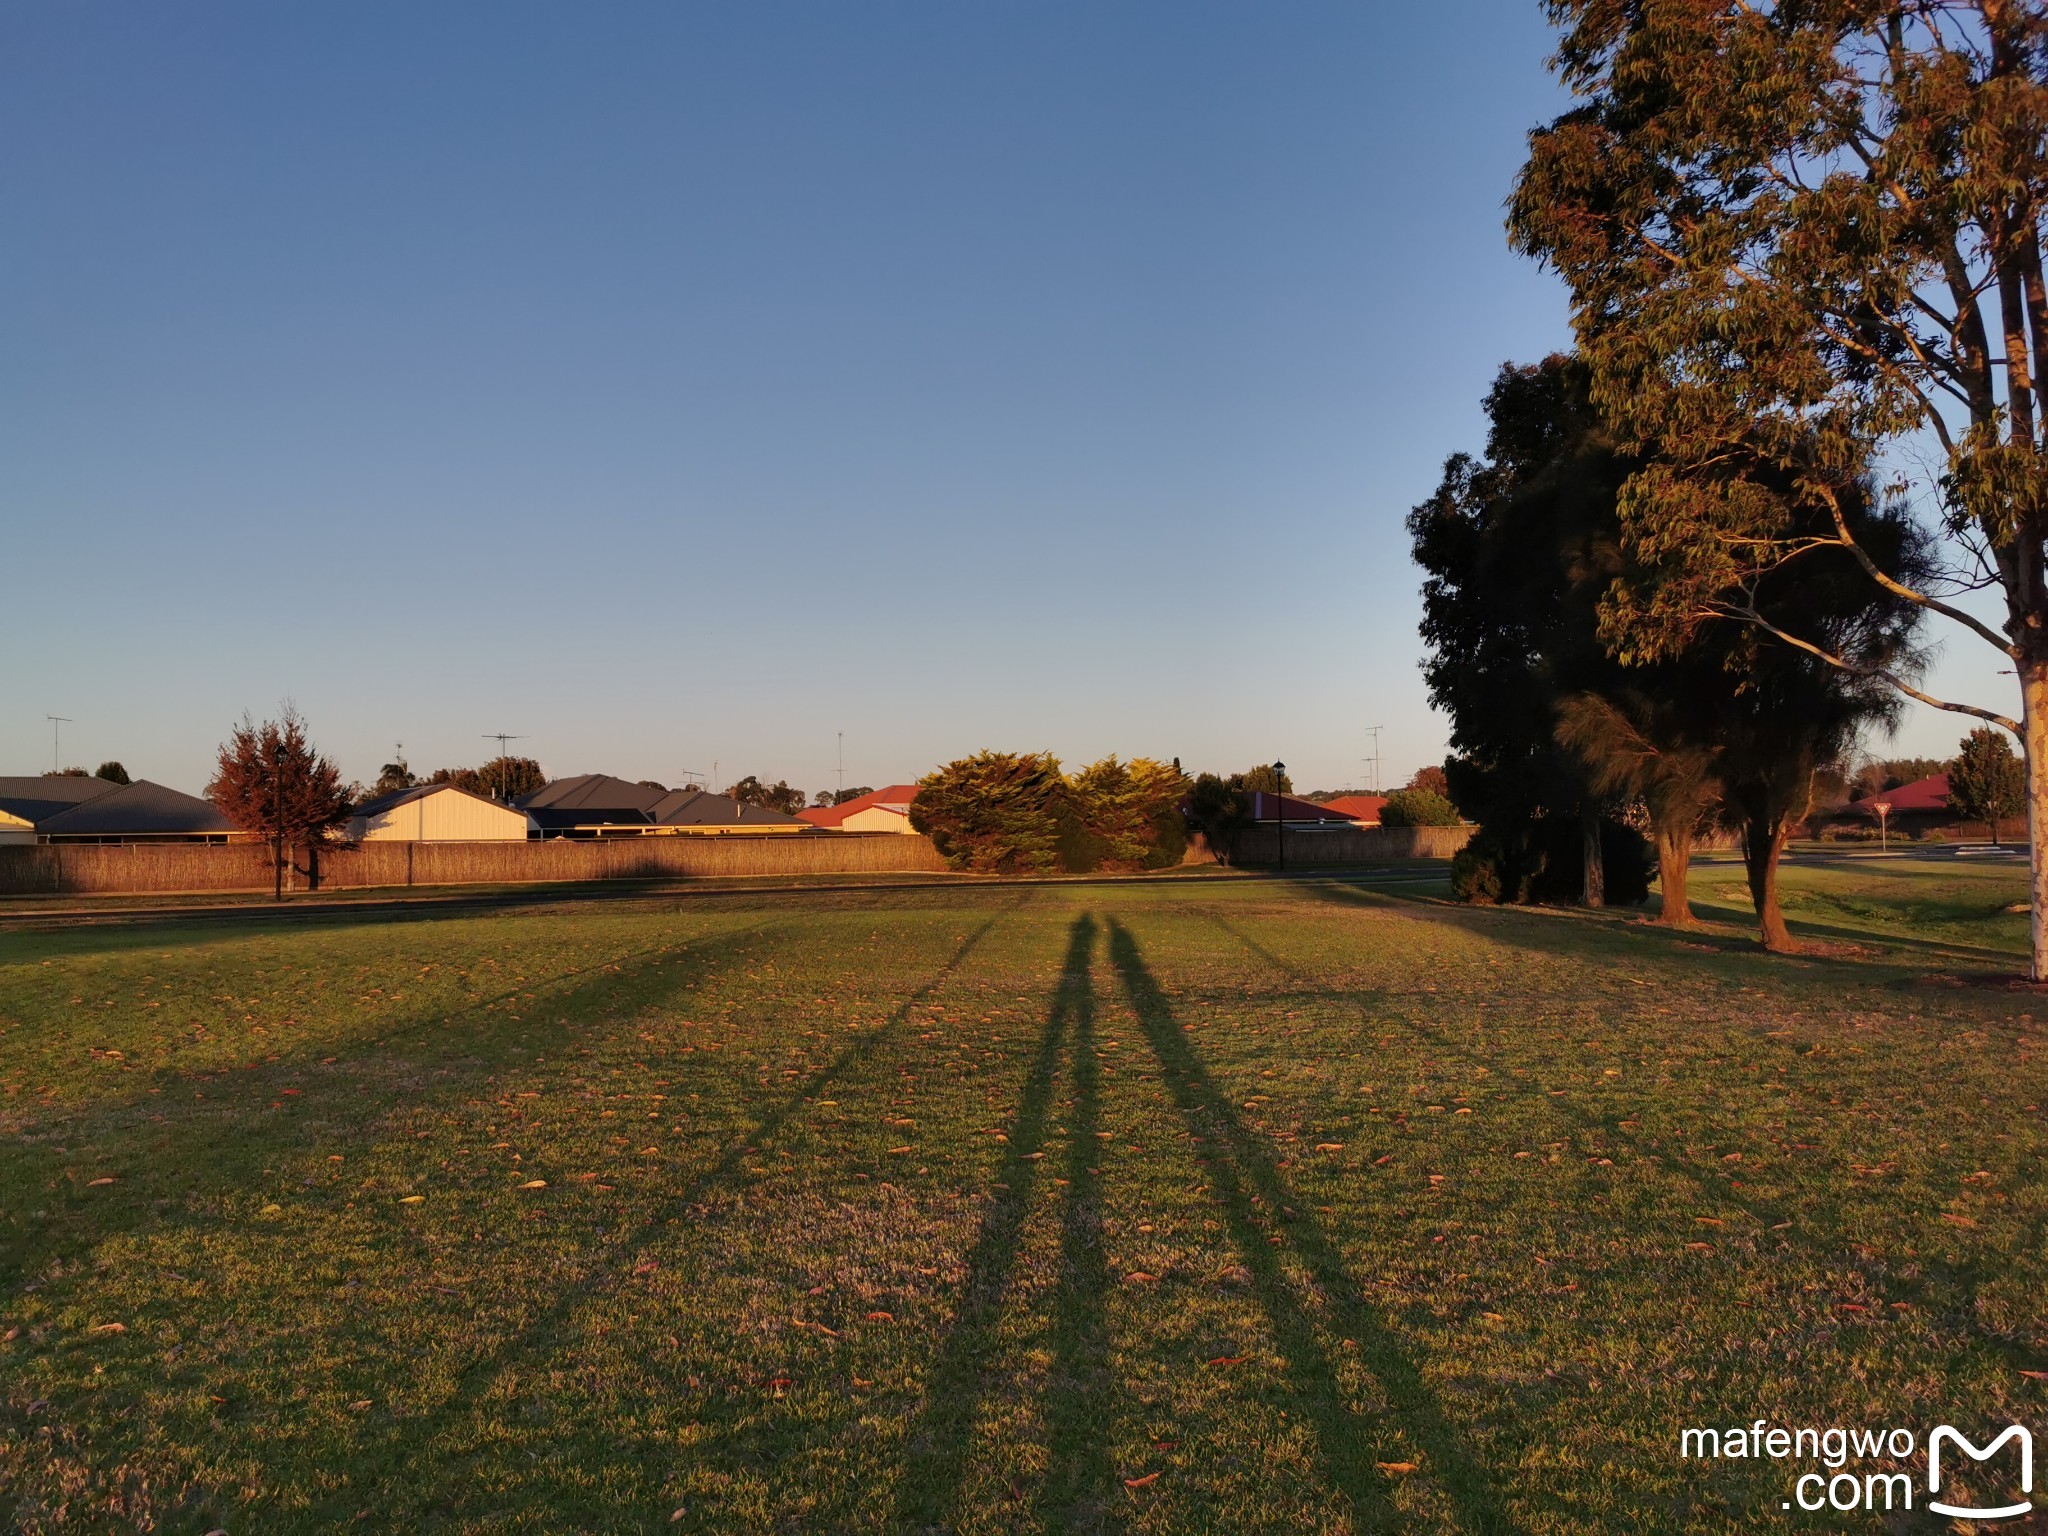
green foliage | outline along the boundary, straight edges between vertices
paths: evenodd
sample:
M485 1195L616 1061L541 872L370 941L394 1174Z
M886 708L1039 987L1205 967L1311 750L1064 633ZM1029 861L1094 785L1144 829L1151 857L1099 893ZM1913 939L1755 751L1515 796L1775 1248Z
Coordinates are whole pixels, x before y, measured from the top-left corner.
M1996 575L2026 677L2048 666L2043 536L2048 530L2048 466L2039 449L2033 396L2047 340L2039 227L2048 210L2047 16L2040 5L1732 5L1549 0L1564 33L1557 65L1580 104L1535 135L1511 205L1514 243L1554 267L1571 287L1579 346L1592 371L1592 395L1637 461L1619 497L1623 542L1642 574L1610 595L1607 631L1627 659L1671 655L1714 618L1729 617L1791 633L1887 685L1911 682L1898 657L1859 651L1804 604L1806 568L1830 556L1863 574L1914 585L1922 578L1855 526L1866 470L1879 446L1928 431L1943 450L1928 483L1967 545L1960 562ZM1939 610L2009 656L2009 636L1951 606ZM1779 587L1774 614L1756 601L1760 580Z
M1071 848L1078 823L1073 794L1056 758L1048 753L1017 754L985 751L949 763L922 779L910 812L913 828L930 836L938 851L954 869L986 873L1050 873L1060 868L1063 835Z
M531 758L507 755L492 759L480 767L436 770L425 782L431 784L447 784L487 798L508 802L544 787L549 780L540 764Z
M1585 866L1582 825L1577 817L1549 817L1481 829L1451 861L1451 893L1456 900L1480 904L1549 904L1581 902L1585 893ZM1638 832L1613 820L1602 820L1600 827L1605 902L1615 905L1633 905L1646 899L1655 863L1650 845Z
M1394 791L1388 795L1380 814L1380 824L1385 827L1434 827L1459 825L1461 819L1456 808L1447 798L1431 790L1410 788Z
M1294 788L1291 775L1276 772L1273 765L1257 765L1236 776L1242 788L1249 792L1264 793L1293 794Z
M1186 824L1179 807L1190 786L1178 769L1151 759L1135 758L1124 764L1112 755L1075 773L1070 781L1092 868L1127 871L1170 867L1180 862L1187 845Z
M43 777L76 778L89 778L94 776L81 766L71 766L44 774Z
M419 782L403 758L383 765L376 780L366 792L366 798L376 798L414 788Z
M982 873L1134 871L1178 864L1186 847L1186 827L1178 807L1189 786L1177 769L1140 757L1124 762L1112 755L1067 777L1052 755L985 752L949 764L921 781L911 812L912 826L928 835L954 868Z
M1405 787L1412 790L1426 790L1447 800L1451 800L1449 780L1443 765L1431 764L1417 770Z
M1227 778L1204 772L1193 779L1187 799L1186 821L1191 830L1201 834L1207 846L1219 861L1227 865L1234 859L1237 834L1253 825L1251 792L1246 783L1246 774L1236 774Z
M100 764L92 776L113 784L126 785L131 783L131 779L123 764L117 760L110 760Z
M793 816L805 807L804 793L781 780L772 785L767 785L756 776L749 775L732 784L726 792L735 801Z
M1985 822L1994 842L1998 841L1998 822L2021 815L2026 808L2024 763L2012 752L2006 732L1991 728L1982 728L1972 731L1961 743L1959 753L1948 769L1950 808L1965 820Z
M874 792L871 786L860 786L836 791L822 789L816 792L812 801L813 807L822 808L835 806Z

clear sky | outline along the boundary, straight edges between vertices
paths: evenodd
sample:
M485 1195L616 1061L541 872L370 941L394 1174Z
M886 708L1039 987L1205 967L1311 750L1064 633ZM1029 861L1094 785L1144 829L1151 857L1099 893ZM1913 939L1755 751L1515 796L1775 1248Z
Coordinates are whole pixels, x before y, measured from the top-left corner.
M354 4L4 4L0 53L0 549L0 773L49 766L48 713L69 716L62 756L198 789L229 723L293 698L346 775L369 779L400 739L416 771L482 760L505 730L555 775L596 770L679 783L687 771L830 786L840 730L848 783L885 784L980 747L1152 755L1223 771L1282 756L1304 789L1361 783L1376 724L1389 783L1443 752L1417 673L1417 583L1400 520L1435 484L1444 454L1484 442L1479 399L1503 359L1532 360L1569 340L1559 285L1505 249L1501 210L1530 125L1559 109L1536 0L1439 7L1348 3ZM1904 744L1946 749L1960 729L1946 720Z

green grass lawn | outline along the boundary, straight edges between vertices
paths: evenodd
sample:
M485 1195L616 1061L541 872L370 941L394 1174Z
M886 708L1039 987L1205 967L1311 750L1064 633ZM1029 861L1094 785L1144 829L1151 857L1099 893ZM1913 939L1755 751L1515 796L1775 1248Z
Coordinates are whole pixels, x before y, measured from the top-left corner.
M621 1531L1666 1532L1872 1528L1872 1516L1786 1514L1787 1463L1680 1461L1681 1427L2042 1423L2048 1267L2039 994L2004 983L2025 945L2019 870L1894 861L1792 871L1788 908L1824 950L1788 960L1749 947L1737 868L1702 863L1695 888L1718 925L1675 936L1621 914L1465 911L1418 894L1304 880L665 899L472 916L209 922L0 934L0 1523L28 1531Z

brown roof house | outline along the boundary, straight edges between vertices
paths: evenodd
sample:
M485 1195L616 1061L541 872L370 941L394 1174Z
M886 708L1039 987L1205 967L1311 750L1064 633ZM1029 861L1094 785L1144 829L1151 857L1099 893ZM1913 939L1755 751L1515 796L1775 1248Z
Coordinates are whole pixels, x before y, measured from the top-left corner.
M0 777L0 843L115 843L146 842L225 843L234 829L213 803L143 779L124 786L96 778L50 775L37 777Z
M674 789L591 773L555 781L513 802L533 823L542 837L607 837L686 834L764 834L809 832L811 828L793 817L697 788Z

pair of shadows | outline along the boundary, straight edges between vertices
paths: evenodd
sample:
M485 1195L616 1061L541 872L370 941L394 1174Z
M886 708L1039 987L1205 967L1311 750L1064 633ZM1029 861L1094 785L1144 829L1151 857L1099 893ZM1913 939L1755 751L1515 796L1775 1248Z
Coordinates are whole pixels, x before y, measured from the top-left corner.
M1340 1253L1312 1219L1286 1224L1276 1247L1257 1212L1291 1210L1295 1197L1265 1145L1245 1126L1193 1047L1129 931L1113 919L1107 923L1109 958L1160 1068L1167 1092L1198 1137L1193 1145L1318 1441L1325 1471L1362 1531L1398 1531L1405 1525L1380 1462L1407 1459L1418 1449L1467 1532L1504 1532L1513 1528L1500 1498L1400 1346L1347 1271ZM964 1475L975 1413L994 1361L999 1325L1032 1201L1060 1057L1072 1035L1074 1109L1059 1291L1054 1305L1053 1382L1047 1407L1050 1468L1039 1498L1044 1524L1056 1530L1110 1530L1122 1525L1106 1433L1114 1406L1103 1305L1111 1283L1100 1246L1100 1188L1087 1167L1100 1117L1100 1092L1093 1048L1094 998L1089 972L1097 925L1085 915L1074 923L1054 1004L1011 1126L997 1194L973 1249L959 1311L928 1376L925 1407L910 1431L894 1525L909 1532L941 1528ZM1318 1326L1319 1317L1352 1342L1385 1398L1385 1413L1371 1417L1353 1408ZM1290 1249L1320 1304L1314 1306L1282 1262Z
M924 1407L905 1435L909 1453L900 1480L895 1525L907 1531L943 1527L965 1472L975 1415L997 1352L999 1328L1034 1200L1062 1054L1070 1054L1073 1100L1065 1175L1069 1192L1062 1211L1060 1282L1054 1304L1051 1378L1046 1413L1051 1470L1037 1497L1040 1516L1050 1528L1079 1531L1109 1529L1117 1522L1108 1501L1115 1482L1106 1433L1113 1403L1104 1308L1111 1282L1102 1250L1100 1194L1088 1159L1096 1153L1101 1119L1099 1070L1094 1051L1095 1001L1090 973L1098 929L1085 913L1074 921L1049 1015L1007 1132L1007 1148L996 1182L996 1193L968 1260L968 1275L953 1323L927 1375Z

